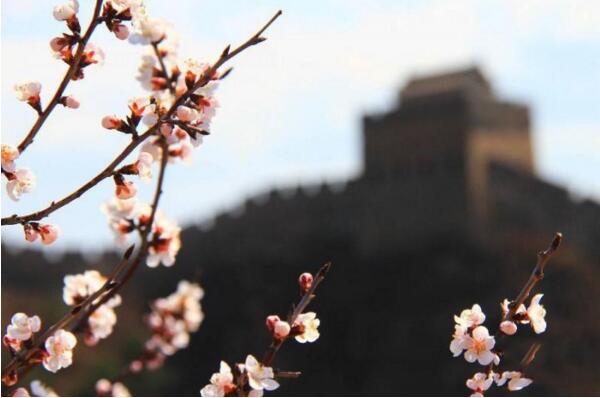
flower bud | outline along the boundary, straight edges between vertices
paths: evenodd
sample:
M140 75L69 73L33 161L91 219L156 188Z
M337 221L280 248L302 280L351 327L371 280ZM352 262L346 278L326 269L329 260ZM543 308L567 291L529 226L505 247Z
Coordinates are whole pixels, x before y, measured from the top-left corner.
M128 38L129 34L129 30L127 26L123 24L119 24L117 25L116 25L113 31L116 37L120 40L124 40Z
M194 110L188 107L181 105L177 107L177 117L183 122L189 122L193 120L195 115L194 114Z
M276 323L280 321L280 318L276 315L271 315L266 318L266 325L268 329L268 330L273 331Z
M137 188L133 182L129 181L122 180L116 184L116 189L115 193L118 199L129 199L135 196L137 192Z
M25 239L29 242L33 242L37 239L39 234L31 224L25 224L24 227Z
M68 44L68 40L63 37L55 37L50 41L50 45L51 49L55 52L61 52L65 46L66 47Z
M48 224L43 224L39 226L38 231L41 237L41 240L44 245L48 245L53 243L58 237L59 232L59 228L56 226Z
M80 106L80 104L74 97L70 96L66 96L65 99L65 106L69 108L76 109Z
M507 335L514 335L517 331L517 326L514 322L510 321L504 321L500 323L500 328L503 333Z
M105 116L102 120L102 127L106 128L107 129L117 129L121 127L122 123L122 122L119 118L114 115L108 115L110 116Z
M298 282L300 286L303 291L306 291L311 288L313 282L313 278L312 274L305 272L306 273L301 274L298 280Z
M163 123L160 127L160 132L164 137L168 137L171 135L173 128L171 124L167 123Z
M289 335L291 328L289 324L287 322L279 320L280 321L275 322L273 329L274 335L277 339L281 339Z

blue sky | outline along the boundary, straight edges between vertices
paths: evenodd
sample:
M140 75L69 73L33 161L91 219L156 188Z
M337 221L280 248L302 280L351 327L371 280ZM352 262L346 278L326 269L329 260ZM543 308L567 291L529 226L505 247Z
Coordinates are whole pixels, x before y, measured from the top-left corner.
M168 169L162 208L184 225L209 219L217 213L233 208L245 198L273 187L346 179L359 172L361 165L360 116L366 112L381 112L394 104L402 84L411 76L479 63L501 97L528 103L532 108L534 145L537 171L546 179L568 187L577 197L600 197L600 2L539 0L523 1L314 1L294 2L272 1L147 1L150 14L165 17L176 25L181 37L181 55L212 61L226 44L243 41L280 7L285 13L268 32L269 40L233 60L234 72L217 91L221 106L213 124L213 133L195 154L192 166L177 165ZM105 50L107 57L104 66L87 68L85 80L72 83L67 91L82 102L79 110L58 109L18 164L32 168L38 177L37 191L15 204L2 192L2 216L33 211L74 190L107 163L126 143L127 137L101 129L99 120L108 113L124 114L128 98L143 93L134 78L143 48L118 41L102 27L92 39ZM48 98L64 73L65 64L52 58L47 42L62 31L62 25L50 16L55 2L36 0L2 0L1 142L17 144L34 121L33 111L15 100L11 87L20 80L37 79L43 83L42 98ZM47 221L59 224L64 232L52 251L69 247L97 249L112 245L112 236L98 207L113 194L111 182L102 183L76 203L53 214ZM2 227L2 241L22 243L22 230L17 227ZM91 0L81 0L80 18L85 26L93 4ZM149 198L153 187L140 184L142 197Z

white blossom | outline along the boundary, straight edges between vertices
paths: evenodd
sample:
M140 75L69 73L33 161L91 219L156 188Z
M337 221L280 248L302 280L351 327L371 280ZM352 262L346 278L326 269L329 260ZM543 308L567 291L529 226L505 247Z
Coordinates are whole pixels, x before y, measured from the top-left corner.
M264 390L271 391L277 389L280 385L274 379L274 373L272 368L263 366L254 356L248 355L242 368L246 371L248 378L248 383L252 389L260 391Z
M175 258L181 246L180 235L180 228L175 221L168 218L161 212L157 212L155 218L155 223L153 227L153 232L156 238L149 248L149 254L146 261L147 265L152 268L156 267L161 263L167 267L172 266L175 262Z
M11 324L7 326L7 336L12 339L21 341L25 341L30 339L32 335L40 330L41 326L41 322L40 318L36 315L30 317L23 313L15 313L11 319Z
M527 315L535 332L535 333L539 334L545 332L547 325L545 319L546 311L544 307L539 303L544 294L536 294L531 300L529 307L527 309Z
M33 191L36 185L36 178L34 174L28 169L18 169L13 173L11 173L13 178L9 180L6 186L8 196L14 201L18 201L23 193L29 193Z
M37 102L39 99L39 95L41 91L41 87L42 87L40 83L36 81L31 81L20 84L13 86L18 100L23 101Z
M466 350L464 356L468 362L473 362L477 361L482 365L487 365L495 359L495 355L491 351L495 344L495 340L493 336L490 336L487 328L483 326L479 326L472 330L472 336L467 335L465 339L465 348Z
M77 342L75 335L63 329L60 329L55 332L53 336L48 337L45 342L45 348L48 355L44 357L43 364L44 367L51 372L55 373L62 368L66 368L72 364L73 348L76 346Z
M4 171L11 172L15 171L16 166L14 161L19 157L19 153L18 149L10 145L2 144L1 147L1 166Z
M295 327L296 325L300 326L301 333L295 336L296 341L303 343L308 342L312 342L316 341L319 337L319 333L318 328L320 324L320 320L316 317L316 313L312 312L299 314L294 323Z
M467 341L466 336L467 338L467 329L464 325L456 324L455 329L452 340L449 347L454 357L460 356L466 348Z
M478 372L471 378L466 381L466 385L469 389L473 390L474 394L483 394L483 392L489 389L493 382L493 378L488 376L484 373ZM478 395L471 395L474 396L480 396Z
M210 379L210 384L206 385L200 392L202 397L223 397L235 389L235 384L233 384L233 375L229 366L225 361L220 361L220 368L218 373L213 373Z
M481 308L478 304L474 304L471 309L466 309L461 312L460 317L455 315L454 319L457 324L462 325L468 328L474 326L481 325L485 320L485 314L482 312Z
M59 21L67 20L75 16L79 10L79 4L77 0L70 0L65 3L54 7L53 14L54 18Z

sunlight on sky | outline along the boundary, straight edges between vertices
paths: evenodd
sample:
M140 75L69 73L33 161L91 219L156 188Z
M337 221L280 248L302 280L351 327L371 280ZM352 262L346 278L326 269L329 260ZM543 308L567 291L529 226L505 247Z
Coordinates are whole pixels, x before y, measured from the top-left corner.
M270 187L348 179L361 170L360 116L366 112L380 112L395 103L401 85L413 75L479 64L502 98L528 103L532 108L536 167L542 177L572 190L578 196L600 198L600 1L381 1L229 2L149 0L149 14L163 17L175 24L181 36L181 55L213 61L226 44L242 42L280 7L285 13L267 33L268 40L233 60L234 71L216 92L221 104L214 122L213 133L194 155L194 165L169 167L162 207L184 225L205 220ZM103 48L107 57L104 66L87 68L85 80L71 83L67 91L82 102L79 110L58 109L18 164L32 168L38 177L37 191L15 204L2 192L2 216L33 211L74 190L110 161L129 138L100 128L100 119L107 114L124 115L128 98L144 93L134 77L144 48L119 41L102 26L91 40ZM2 143L17 144L35 120L33 111L14 99L13 84L30 79L42 81L42 98L47 100L61 79L66 65L52 58L47 42L62 31L62 25L52 18L53 1L2 0ZM112 195L112 184L105 181L72 206L53 213L51 221L60 225L64 233L53 249L72 247L95 249L112 245L112 237L98 206ZM8 242L22 242L22 229L7 226L1 231ZM93 2L82 0L80 18L85 27ZM140 194L149 198L153 187L144 185Z

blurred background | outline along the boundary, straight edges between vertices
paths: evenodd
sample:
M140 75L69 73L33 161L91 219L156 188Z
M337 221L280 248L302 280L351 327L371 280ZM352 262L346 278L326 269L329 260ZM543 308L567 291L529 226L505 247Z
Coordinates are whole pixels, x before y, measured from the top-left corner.
M171 293L181 278L198 280L205 288L206 321L185 351L177 354L159 371L125 380L135 395L197 395L221 360L241 361L248 352L259 356L269 343L262 321L270 313L285 314L296 294L296 275L330 260L335 264L313 307L322 320L321 337L313 346L286 345L275 363L279 368L303 371L301 379L286 381L276 395L464 395L464 381L476 368L453 358L447 348L453 331L452 315L478 301L494 323L499 317L498 302L516 295L535 263L535 252L546 246L558 229L566 239L541 286L548 311L549 329L531 371L536 383L522 395L598 395L600 374L594 362L600 348L597 314L600 228L600 6L588 1L413 1L223 2L147 1L149 13L172 21L180 34L180 54L208 62L214 60L226 44L240 44L280 7L285 13L268 32L269 40L234 59L234 70L216 93L221 104L212 131L190 165L169 167L161 208L184 226L183 246L174 269L141 269L134 284L126 289L115 334L92 349L78 347L76 365L56 375L32 373L64 394L91 394L94 381L101 377L111 378L140 350L147 335L141 317L151 299ZM78 110L58 108L18 164L32 168L39 179L36 191L15 204L2 191L2 215L29 213L72 191L112 159L129 138L100 128L100 119L108 114L124 115L128 98L144 93L135 78L145 48L118 41L102 27L91 40L105 49L105 65L86 69L86 79L71 84L67 91L82 103ZM42 253L25 244L20 227L2 228L2 326L16 310L56 319L66 310L60 299L63 275L97 267L106 274L115 263L116 248L99 205L113 195L111 182L104 182L72 205L53 214L47 221L61 225L61 238ZM63 76L65 65L51 56L48 41L62 32L62 25L52 18L53 2L2 0L2 143L17 144L34 121L33 110L15 100L12 85L28 79L42 82L42 100L47 99ZM80 19L84 25L91 14L92 1L81 1ZM532 336L527 336L507 363L517 363ZM141 185L140 197L150 197L153 185Z

